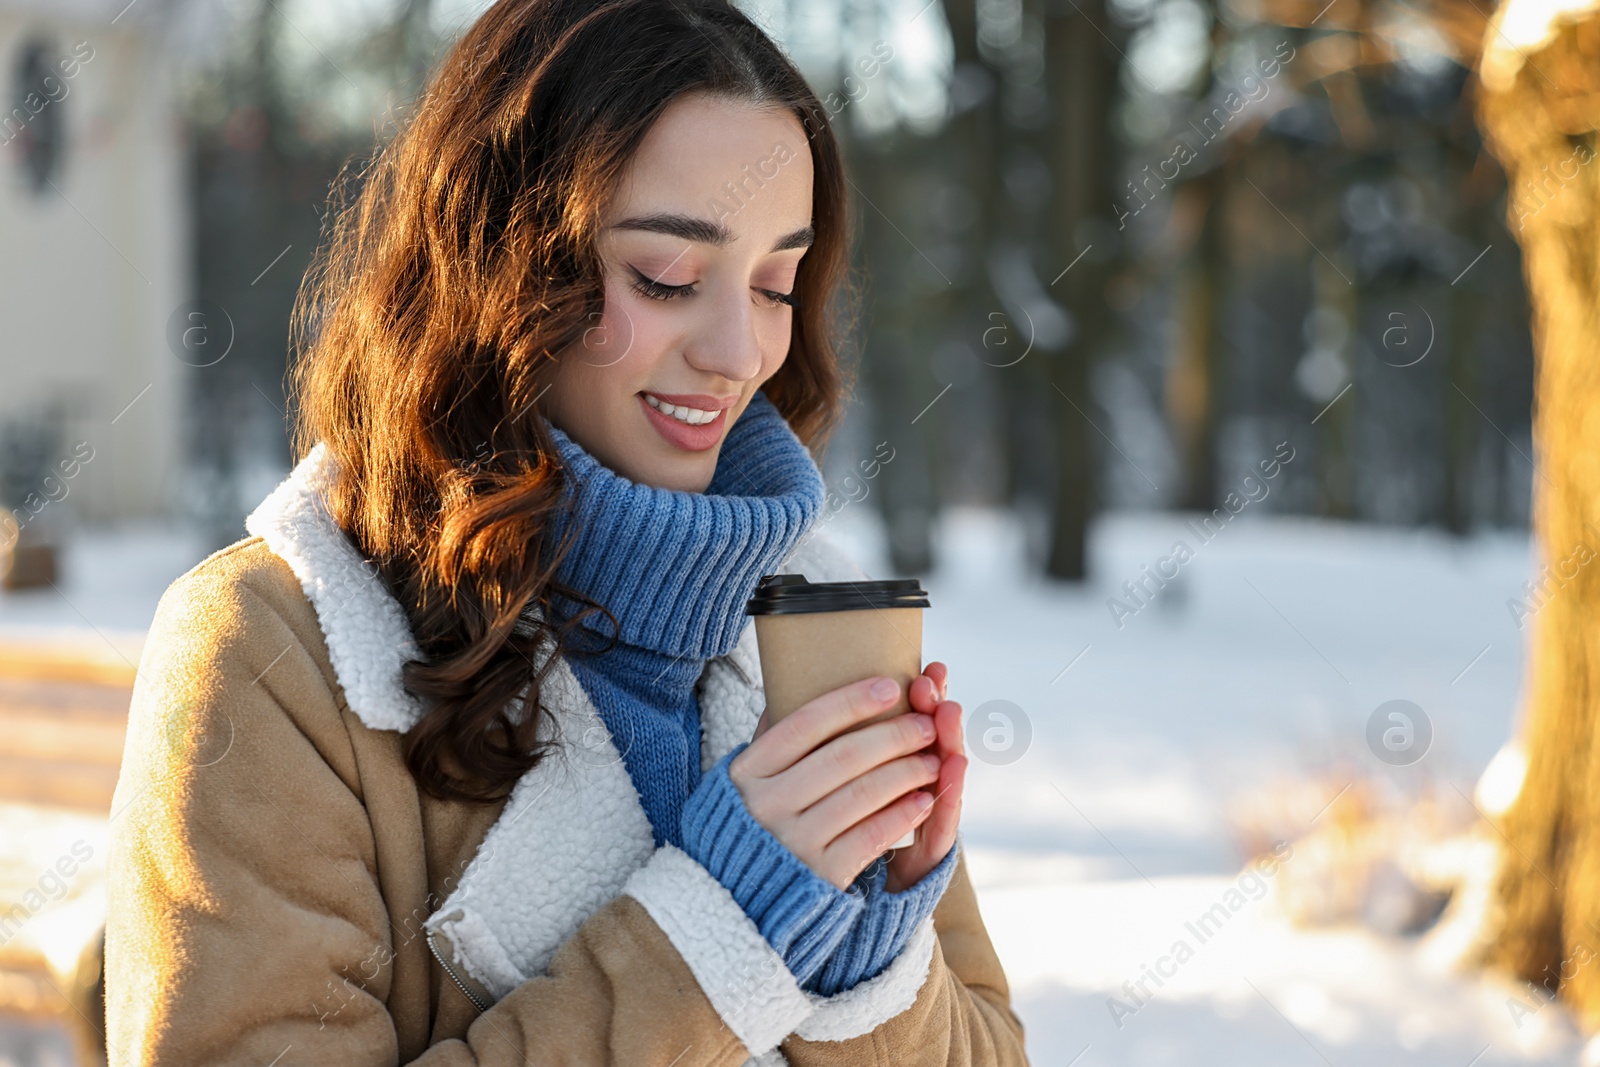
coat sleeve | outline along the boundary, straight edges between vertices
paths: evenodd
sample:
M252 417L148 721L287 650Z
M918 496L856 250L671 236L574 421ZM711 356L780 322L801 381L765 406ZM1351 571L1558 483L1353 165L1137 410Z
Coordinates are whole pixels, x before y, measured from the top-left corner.
M338 1064L342 1067L397 1067L402 1061L393 1000L395 947L404 937L386 907L358 762L331 682L272 599L241 583L192 572L169 590L157 610L137 679L110 831L105 969L108 1053L110 1067L249 1067ZM740 1066L762 1042L774 1046L811 1011L800 990L742 935L760 936L753 926L723 928L737 904L702 892L717 883L679 852L660 856L635 873L638 896L620 895L596 911L558 950L546 974L521 984L471 1022L464 1036L430 1042L407 1061L423 1067L634 1064ZM677 945L721 953L714 979L699 980Z
M780 1047L792 1067L852 1067L857 1064L946 1065L953 1067L1027 1067L1023 1025L1011 1008L1009 984L982 920L963 851L958 857L951 881L933 914L922 921L898 957L878 976L830 998L808 993L814 1007L811 1014Z

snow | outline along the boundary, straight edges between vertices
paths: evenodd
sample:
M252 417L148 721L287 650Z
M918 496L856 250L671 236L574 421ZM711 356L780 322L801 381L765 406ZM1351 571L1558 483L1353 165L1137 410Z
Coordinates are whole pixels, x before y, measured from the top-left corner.
M934 532L938 569L929 579L923 658L950 666L952 695L966 710L970 765L962 831L986 923L1007 971L1035 1064L1142 1065L1577 1063L1581 1041L1564 1011L1490 975L1451 973L1423 938L1385 938L1357 925L1297 928L1278 905L1280 877L1202 945L1185 927L1237 886L1246 861L1238 827L1253 817L1286 840L1305 832L1343 785L1362 775L1405 795L1445 787L1471 822L1467 798L1517 721L1527 634L1508 609L1535 566L1526 534L1496 533L1456 541L1440 533L1255 515L1202 540L1185 515L1115 513L1096 523L1090 541L1092 580L1085 589L1048 582L1025 565L1022 527L1006 513L955 509ZM1367 749L1365 724L1379 704L1399 697L1420 705L1434 729L1432 748L1411 766L1389 767ZM1118 624L1106 601L1142 574L1182 540L1192 555L1170 588ZM865 510L844 509L830 529L874 577L889 577L881 531ZM1033 735L1023 752L985 752L985 704L1012 703ZM1164 985L1126 992L1182 938L1195 953ZM1523 1006L1519 1024L1506 1002L1515 995Z
M968 712L969 769L962 832L985 920L1005 967L1035 1065L1148 1065L1577 1063L1581 1041L1565 1013L1494 977L1450 972L1425 937L1383 937L1357 925L1296 927L1283 906L1284 876L1245 878L1252 842L1298 839L1354 780L1374 781L1404 795L1442 787L1472 822L1467 798L1517 720L1527 635L1507 608L1535 567L1526 534L1492 533L1457 541L1436 533L1263 515L1244 516L1206 542L1183 515L1116 513L1098 520L1090 538L1093 581L1085 588L1044 581L1024 563L1024 531L1009 514L954 508L934 531L939 569L929 579L924 658L949 664L952 695ZM0 635L45 632L135 642L166 584L201 557L201 545L176 530L84 536L68 550L61 592L0 595ZM1434 734L1428 753L1409 767L1381 763L1366 746L1367 720L1380 704L1399 697L1423 708ZM854 505L830 522L830 532L873 576L888 577L881 532L870 509ZM1156 600L1117 620L1106 603L1151 568L1183 540L1191 556ZM1202 943L1190 926L1221 901L1240 904ZM1514 996L1525 1006L1519 1026L1506 1002ZM1174 965L1179 940L1193 953ZM1147 967L1169 971L1158 986Z
M0 592L0 642L15 644L27 642L79 644L98 653L117 654L136 664L146 630L162 593L172 581L199 562L206 553L199 535L186 527L143 523L121 528L77 531L67 539L59 554L57 587Z
M39 809L12 803L0 804L0 898L8 903L6 947L14 952L21 946L44 957L59 974L71 973L81 947L93 936L105 918L104 867L109 821L77 812Z
M1227 805L1275 778L1345 763L1403 782L1420 771L1456 782L1468 792L1509 733L1519 697L1525 640L1505 606L1529 573L1528 538L1500 534L1457 543L1438 535L1269 517L1224 530L1180 571L1181 601L1158 601L1117 626L1105 602L1181 539L1198 544L1180 516L1120 515L1102 520L1091 536L1094 582L1086 589L1051 584L1024 569L1019 526L996 513L957 510L939 530L940 571L926 581L932 606L925 621L924 658L951 666L951 694L968 710L968 747L980 746L985 727L970 720L988 701L1007 700L1023 710L1034 737L1017 763L999 766L974 758L964 819L965 832L987 843L1042 852L1057 849L1098 855L1126 855L1120 875L1231 871L1241 860L1227 836ZM1378 705L1395 697L1417 702L1433 722L1434 742L1426 757L1410 768L1386 768L1365 747L1365 722ZM888 575L876 529L844 511L833 533L876 576Z
M1152 879L999 886L975 876L986 924L1007 968L1017 1009L1026 1027L1033 1063L1066 1065L1088 1046L1078 1065L1223 1064L1436 1064L1462 1067L1484 1052L1480 1063L1575 1063L1576 1033L1557 1007L1531 1012L1518 1027L1505 1003L1514 994L1537 1006L1525 993L1490 980L1443 974L1424 965L1410 945L1356 929L1306 930L1293 927L1272 909L1270 897L1248 904L1203 944L1188 928L1236 883L1229 877L1167 876ZM1171 948L1182 939L1195 954L1186 963L1174 966ZM1158 987L1149 975L1164 956L1163 969L1175 973ZM981 867L981 850L973 850L974 871Z

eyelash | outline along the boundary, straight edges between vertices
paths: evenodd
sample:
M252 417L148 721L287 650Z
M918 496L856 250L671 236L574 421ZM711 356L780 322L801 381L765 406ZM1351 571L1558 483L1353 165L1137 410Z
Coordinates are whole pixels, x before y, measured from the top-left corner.
M636 276L636 280L631 287L641 295L651 299L666 300L687 296L693 293L693 283L679 286L666 285L650 279L636 268L631 268ZM798 306L794 294L785 294L763 289L756 290L778 303L792 308Z

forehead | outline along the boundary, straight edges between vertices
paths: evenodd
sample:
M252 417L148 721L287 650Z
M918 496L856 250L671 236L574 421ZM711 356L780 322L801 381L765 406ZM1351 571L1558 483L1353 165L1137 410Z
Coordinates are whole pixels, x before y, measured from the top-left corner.
M718 95L691 92L673 101L650 128L628 166L609 214L611 221L648 212L672 212L717 219L735 234L784 231L811 221L812 163L807 137L797 117L784 107L759 107Z

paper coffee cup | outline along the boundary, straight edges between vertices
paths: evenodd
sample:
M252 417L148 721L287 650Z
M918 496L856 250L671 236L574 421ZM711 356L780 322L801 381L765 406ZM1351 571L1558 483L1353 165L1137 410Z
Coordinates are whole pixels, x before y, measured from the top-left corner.
M922 670L922 611L929 606L927 595L916 579L851 582L810 583L800 573L764 576L746 608L754 619L770 723L775 723L821 694L880 674L896 680L902 689L896 704L860 725L869 725L910 711L909 684ZM915 839L915 829L888 848L910 847Z

